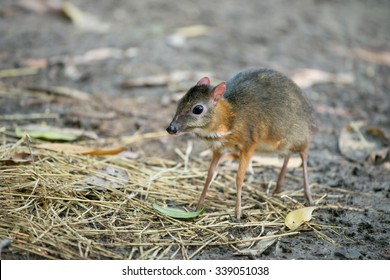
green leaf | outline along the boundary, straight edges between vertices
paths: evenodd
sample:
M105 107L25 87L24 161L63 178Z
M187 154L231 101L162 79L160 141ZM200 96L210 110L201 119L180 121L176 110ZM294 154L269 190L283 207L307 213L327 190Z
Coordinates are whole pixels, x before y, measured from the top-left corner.
M160 207L157 203L153 203L153 208L166 216L173 217L171 218L186 219L194 218L198 216L204 212L204 208L203 208L200 210L193 212L187 212L181 209L175 208Z
M33 138L48 140L53 141L59 140L62 141L73 141L80 137L79 136L71 133L66 133L58 131L58 129L45 129L47 128L42 129L30 130L28 129L22 130L18 127L15 132L16 136L21 137L22 137L26 134L30 135Z

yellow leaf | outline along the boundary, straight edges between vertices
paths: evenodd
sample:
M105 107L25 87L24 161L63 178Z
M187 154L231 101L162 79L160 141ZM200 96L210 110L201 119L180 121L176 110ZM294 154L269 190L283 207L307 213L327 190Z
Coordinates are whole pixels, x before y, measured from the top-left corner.
M110 28L108 24L101 21L92 15L84 12L76 6L69 1L64 1L62 5L62 10L65 15L71 20L73 24L81 30L94 32L98 33L102 33L107 32Z
M289 229L294 230L296 229L305 222L310 221L312 217L312 212L319 207L306 207L292 211L288 213L285 219L285 224Z
M180 35L186 37L195 37L203 35L209 32L209 26L203 25L192 25L192 26L177 28L176 32L175 33L176 35Z

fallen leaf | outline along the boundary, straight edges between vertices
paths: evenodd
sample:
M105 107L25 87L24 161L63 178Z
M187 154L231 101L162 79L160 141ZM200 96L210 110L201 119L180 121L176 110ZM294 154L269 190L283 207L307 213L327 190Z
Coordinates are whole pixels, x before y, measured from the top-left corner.
M311 220L313 211L319 207L305 207L289 212L291 213L288 213L285 219L285 224L289 229L294 230L296 229L305 222L307 222Z
M61 9L62 0L19 0L17 5L27 10L37 13L42 14L50 12L59 12Z
M339 138L339 148L342 155L347 158L354 161L359 162L363 162L367 160L377 164L381 163L380 158L384 158L385 161L389 150L388 145L389 140L385 135L383 131L378 128L366 128L366 124L363 122L353 122L344 127L341 132ZM376 157L377 154L379 158Z
M126 149L126 147L120 146L116 147L102 148L92 150L92 151L84 153L87 155L99 156L104 155L115 155L120 153Z
M85 154L90 152L93 151L93 148L79 145L64 143L45 143L35 146L39 148L40 148L54 151L59 152L75 154Z
M100 170L93 175L89 175L85 177L82 184L76 186L75 189L79 191L83 191L93 189L102 190L113 189L117 189L125 186L129 179L129 175L125 169L117 168L113 166L108 166L101 170Z
M50 87L46 88L42 87L30 87L27 89L34 91L43 91L51 94L55 94L69 97L81 100L86 101L90 99L90 94L87 93L82 91L70 88L57 86L58 87Z
M171 83L175 83L182 82L187 80L196 79L203 76L209 76L209 73L205 73L185 71L174 71L174 72L167 74L156 75L144 77L135 78L127 80L122 83L122 87L126 88L139 87L143 87L162 86L167 85Z
M275 237L271 237L278 231L270 231L272 232L268 232L265 236L270 237L268 238L262 239L259 241L255 243L255 245L249 248L244 249L240 250L242 252L239 254L254 256L259 256L266 250L276 242L278 238L277 236Z
M127 53L129 50L124 51L121 49L117 48L103 47L105 48L100 48L88 50L87 52L82 55L69 58L67 59L73 62L71 63L78 64L84 64L91 63L91 62L104 60L114 58L118 59L123 57L128 56ZM134 53L133 54L134 57L136 54L136 49L132 48Z
M93 49L88 51L84 54L83 59L84 62L88 62L96 60L102 60L110 58L118 58L122 57L122 55L123 51L121 49L113 48L101 48L97 49Z
M377 64L390 66L390 52L379 52L381 51L375 52L363 49L359 49L359 48L354 50L355 55L359 58L367 61L370 62Z
M15 134L19 137L22 137L27 134L33 138L42 139L50 141L73 141L83 136L94 139L98 138L95 132L90 131L86 131L72 128L61 128L49 126L41 125L27 125L29 126L20 127L16 128Z
M133 160L139 158L139 153L130 151L123 151L125 152L121 152L118 156L122 158L125 158Z
M42 126L44 127L38 127L34 129L28 129L24 128L23 130L19 128L17 128L15 132L16 136L21 137L22 137L27 134L33 138L55 141L61 140L62 141L73 141L80 137L79 136L69 133L64 133L59 130L55 129L53 130L49 128Z
M0 164L1 163L5 165L9 165L24 164L29 163L33 161L33 157L30 153L20 152L14 154L8 158L0 160Z
M309 88L315 84L324 83L347 84L351 84L354 82L354 78L352 74L348 73L338 73L336 74L327 72L317 69L297 69L291 76L292 80L299 86L303 88Z
M209 32L210 28L209 26L203 25L192 25L192 26L177 28L175 33L174 34L183 36L184 37L195 37L203 35Z
M68 55L59 55L53 56L48 59L48 64L52 65L59 64L67 65L70 64L77 65L81 65L90 64L94 62L110 59L133 58L139 54L139 48L131 47L127 49L123 49L110 47L103 47L101 48L97 48L88 50L84 54L72 56Z
M90 14L86 13L81 10L75 5L68 1L64 1L62 7L64 13L72 22L78 29L85 31L100 33L106 33L109 29L109 24L103 22L98 19L94 16Z
M167 37L167 41L168 45L173 46L171 47L181 48L185 46L187 41L187 38L192 37L196 37L207 34L209 31L209 26L203 25L195 25L191 26L178 28L174 31L176 32Z
M127 149L123 146L110 147L100 148L96 148L78 145L74 144L62 143L44 143L36 146L37 147L54 151L75 154L80 154L96 156L109 155L114 155L119 153Z
M366 61L380 65L385 65L390 66L390 52L386 51L372 51L364 49L358 48L352 48L354 49L343 47L345 46L337 45L332 45L334 46L329 46L329 49L331 49L333 53L343 57L358 59Z
M198 216L204 212L204 209L198 210L200 211L191 212L187 212L183 210L178 208L174 208L162 207L155 203L153 203L153 208L166 216L173 217L171 218L187 219L194 218Z

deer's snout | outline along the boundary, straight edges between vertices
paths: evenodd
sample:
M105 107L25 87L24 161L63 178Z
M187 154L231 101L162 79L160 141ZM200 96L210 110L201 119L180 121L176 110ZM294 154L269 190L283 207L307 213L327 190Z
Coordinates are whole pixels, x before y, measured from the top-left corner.
M169 134L173 135L178 133L178 129L177 125L172 122L167 128L166 130Z

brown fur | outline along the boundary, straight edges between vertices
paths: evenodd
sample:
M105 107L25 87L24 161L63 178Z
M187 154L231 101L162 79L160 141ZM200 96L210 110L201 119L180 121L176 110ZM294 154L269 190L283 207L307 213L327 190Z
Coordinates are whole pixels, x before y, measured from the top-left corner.
M198 203L198 209L202 206L208 188L211 182L214 172L223 153L232 152L238 153L239 165L236 180L237 193L236 212L237 219L241 218L241 192L244 176L254 152L271 152L284 153L286 157L274 193L280 192L283 183L287 166L291 153L300 153L303 163L305 195L310 204L312 200L308 185L307 166L307 156L309 144L317 129L313 108L297 85L285 76L275 71L261 68L254 68L240 72L226 83L226 90L223 97L214 98L225 89L225 82L215 87L210 86L208 77L201 79L195 87L191 88L179 103L175 117L168 130L172 127L180 131L193 132L207 143L213 151L213 155L204 189ZM200 104L205 107L205 111L200 115L192 114L193 107Z

